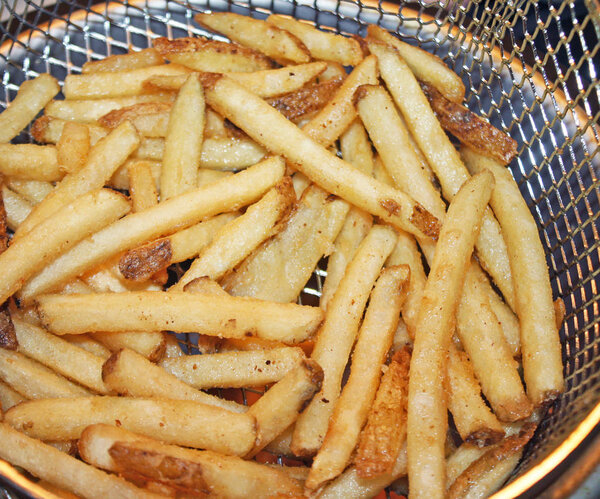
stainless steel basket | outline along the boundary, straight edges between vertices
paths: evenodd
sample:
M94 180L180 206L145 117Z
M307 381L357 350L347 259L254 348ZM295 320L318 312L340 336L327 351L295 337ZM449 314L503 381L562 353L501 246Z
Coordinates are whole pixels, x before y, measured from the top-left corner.
M20 84L42 72L49 72L61 80L70 72L78 72L86 61L149 46L153 38L160 36L177 37L198 34L213 36L194 24L193 15L201 10L229 10L262 18L273 12L289 14L338 32L364 34L366 25L373 22L400 35L402 39L439 55L461 76L467 87L467 105L519 141L519 158L509 165L539 226L541 238L546 250L554 296L564 298L567 314L561 333L567 389L547 414L508 485L494 497L536 496L563 497L571 493L600 460L600 325L600 238L599 234L600 114L600 9L596 0L574 1L489 0L392 3L383 1L287 0L122 0L96 3L92 0L0 0L0 67L2 71L0 110L13 99ZM305 291L304 299L319 295L323 271L317 271ZM13 469L0 467L0 483L3 478L7 488L16 486ZM39 497L34 486L19 479L19 493ZM29 142L30 136L23 132L16 141Z

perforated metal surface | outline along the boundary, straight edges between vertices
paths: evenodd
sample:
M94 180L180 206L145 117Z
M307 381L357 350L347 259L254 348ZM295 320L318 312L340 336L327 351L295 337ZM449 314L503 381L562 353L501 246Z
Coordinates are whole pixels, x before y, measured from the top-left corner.
M0 19L10 19L1 27L0 66L3 70L0 92L0 110L13 99L20 84L42 72L49 72L61 80L71 72L78 72L85 61L124 52L131 48L147 48L156 36L178 37L199 34L213 36L194 24L192 15L201 10L229 10L262 18L272 12L289 14L339 32L364 34L366 24L375 23L442 57L462 78L467 87L466 105L484 116L519 142L519 158L509 165L538 224L546 250L554 294L566 301L567 316L561 332L567 389L543 421L516 474L522 475L545 458L587 417L600 400L600 314L598 310L599 250L599 199L600 145L599 66L593 63L600 59L600 23L595 2L535 2L530 0L463 2L421 2L398 5L385 2L361 3L325 0L269 1L256 0L227 2L218 0L181 2L148 0L94 4L86 1L25 2L26 14L21 16L23 0L0 0ZM319 294L323 271L318 271L305 291L304 299L309 301ZM25 132L16 141L31 140Z

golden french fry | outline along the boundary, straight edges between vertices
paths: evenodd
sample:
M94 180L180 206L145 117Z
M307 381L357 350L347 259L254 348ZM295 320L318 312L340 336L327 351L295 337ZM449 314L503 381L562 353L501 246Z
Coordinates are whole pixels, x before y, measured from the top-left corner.
M31 130L31 134L36 141L43 143L57 144L60 140L64 127L67 121L63 119L46 116L42 116L33 123ZM107 135L108 131L102 127L98 125L86 123L80 123L87 128L90 138L90 144L93 145L103 137Z
M170 39L160 37L153 41L154 47L165 59L196 71L217 72L249 72L273 68L272 62L258 51L240 45L201 37Z
M366 421L377 392L382 367L393 340L394 333L397 327L401 309L406 296L410 272L408 266L401 266L383 269L371 294L368 307L353 351L350 375L335 406L323 444L314 459L305 487L315 489L342 473L351 459L351 455L359 440L360 430ZM393 465L404 437L398 439L397 452L390 455Z
M6 176L23 179L38 180L52 182L61 179L64 173L58 164L56 147L50 146L43 146L32 144L4 144L0 143L0 173Z
M448 68L440 58L421 49L408 44L401 41L392 35L387 31L375 25L369 25L367 29L368 37L378 40L394 47L410 67L411 71L416 75L418 79L432 85L448 99L459 104L463 102L465 92L465 88L459 76L453 71Z
M48 263L84 238L104 227L128 212L131 207L123 195L104 189L99 189L82 196L58 211L53 218L42 222L26 235L11 244L7 250L0 255L0 271L3 277L0 287L0 304L20 288L27 279L41 269Z
M190 70L177 64L170 64L166 65L159 65L130 70L109 72L101 72L79 75L71 74L66 77L62 91L66 99L96 99L133 96L146 93L142 83L151 76L160 75L176 75L189 73Z
M161 366L182 381L199 389L220 387L227 388L234 388L260 386L278 381L305 359L303 351L297 347L284 347L265 350L256 350L237 352L226 352L210 354L183 356L176 358L163 360Z
M87 126L74 122L69 122L64 125L62 133L56 147L57 149L57 160L60 166L68 173L73 173L82 169L86 162L90 148L90 132Z
M15 430L5 423L0 423L0 437L3 443L0 449L0 458L24 469L33 475L60 487L73 492L79 497L91 499L95 497L148 498L157 498L162 497L140 489L123 479L106 473L86 464L71 456Z
M204 123L205 105L203 91L197 76L190 75L179 91L178 95L170 114L162 163L160 183L160 196L162 201L186 192L197 186L197 172L201 154Z
M102 379L102 371L103 359L42 329L18 319L14 318L15 331L19 342L19 352L45 365L60 374L98 393L105 394L109 392Z
M409 386L407 443L409 478L413 492L418 497L442 497L445 489L445 467L444 450L447 426L447 413L443 383L443 360L447 353L453 332L455 310L460 300L462 285L482 217L493 187L493 178L489 175L480 175L469 180L451 203L435 249L435 254L423 296L415 333L415 343L411 363Z
M10 179L5 179L5 184L11 189L22 196L33 205L39 204L55 187L50 182L35 180L25 180L12 178Z
M171 199L144 211L131 214L85 240L57 259L27 283L21 292L21 300L31 299L35 295L55 289L78 275L90 270L112 256L152 239L183 229L217 213L231 211L253 202L282 178L284 171L283 161L279 158L273 157L230 177Z
M226 454L245 455L253 446L256 436L254 418L244 413L235 413L216 407L197 402L171 399L96 396L92 397L50 399L28 401L12 408L5 415L5 422L32 437L48 440L53 439L64 440L80 438L82 431L91 424L103 423L120 425L124 428L147 435L151 435L165 442L212 450Z
M545 255L538 233L538 229L511 173L492 159L483 157L474 152L463 147L461 151L469 168L474 172L487 171L492 172L497 182L497 187L491 200L491 204L500 221L507 243L514 280L517 307L516 311L521 324L521 342L524 376L528 395L534 405L538 406L554 399L564 390L564 385L560 339L556 325L551 289Z
M324 322L318 333L317 340L311 356L324 369L324 381L321 389L296 422L292 444L292 449L296 455L314 455L322 444L333 411L340 394L342 376L358 331L359 325L368 297L385 261L392 250L396 239L395 233L391 228L379 225L375 225L360 245L352 261L346 269L346 273L328 307Z
M21 395L7 384L0 380L0 410L5 412L12 407L27 399Z
M139 160L128 164L127 169L129 180L129 189L133 212L138 212L156 205L158 202L158 196L155 181L153 176L151 163L143 160Z
M89 334L92 338L106 346L110 350L114 352L124 348L128 348L138 353L153 362L160 360L163 356L165 352L166 346L165 334L153 332L148 333L130 332L117 332L113 333L107 332L99 332Z
M182 290L185 285L198 277L207 276L211 279L218 280L227 272L232 269L251 253L262 242L276 234L285 226L285 222L291 211L295 202L295 194L290 177L285 177L277 185L264 195L262 199L253 205L249 206L244 214L231 221L219 229L210 243L204 248L188 270L172 288L174 290Z
M104 364L102 371L102 378L107 387L120 395L143 398L148 397L153 397L186 400L193 400L229 410L233 412L247 412L245 407L230 401L222 399L193 388L181 381L164 369L154 364L143 356L126 348L114 353Z
M123 429L104 425L94 425L85 430L79 442L79 450L84 460L98 467L123 474L133 473L138 476L143 476L189 491L190 487L199 487L200 494L208 491L212 494L222 497L241 498L249 497L263 498L272 497L279 493L297 495L303 493L299 483L282 472L276 469L232 456L226 456L208 451L200 451L163 444L153 439L129 432ZM182 474L174 470L186 470Z
M346 37L329 32L319 30L313 26L299 21L290 17L272 14L267 18L267 22L291 33L300 39L309 51L312 57L316 59L337 62L343 65L348 65L355 66L363 59L363 55L360 45L355 39Z
M160 54L153 47L148 49L140 50L136 52L131 51L125 54L113 55L107 57L101 60L86 62L82 67L82 73L111 72L136 69L163 64L164 60Z
M225 35L232 40L244 46L257 50L281 64L286 66L290 63L306 63L310 61L310 53L301 41L293 34L270 24L265 21L229 12L198 13L194 18L196 22L202 26Z
M101 343L91 338L91 336L85 335L63 335L61 338L64 340L105 360L111 355L111 351Z
M60 88L56 79L48 74L42 74L32 80L29 80L22 83L16 96L7 108L0 115L0 143L7 143L19 134L36 116L55 95L60 92Z
M29 215L33 208L32 204L20 195L11 190L3 184L2 189L2 197L6 214L6 221L9 229L10 229L14 232L18 227Z
M48 196L38 205L34 209L27 219L20 226L15 237L17 241L30 232L33 228L70 203L89 192L102 187L117 169L137 147L139 143L139 138L135 129L128 121L122 125L96 144L90 151L84 167L77 171L66 176Z
M323 371L317 363L311 360L303 360L298 367L293 369L261 396L262 397L249 408L248 413L256 418L257 424L257 437L255 445L247 457L252 457L256 454L294 423L303 407L314 395L320 389L323 378Z
M406 438L406 418L408 391L408 380L410 361L410 352L408 348L404 348L395 354L381 380L374 403L369 412L366 425L362 432L354 461L357 475L362 478L372 478L392 472Z
M98 123L103 126L110 129L115 128L124 121L129 120L140 134L145 137L165 137L167 134L168 125L173 104L170 102L143 102L112 110L98 119ZM181 75L187 80L191 76L187 75ZM204 130L199 130L200 136Z
M246 91L232 80L223 77L215 79L205 90L207 101L213 108L232 121L252 137L273 152L279 152L290 162L312 180L326 190L398 227L425 237L435 237L439 231L438 220L406 194L385 185L360 172L344 161L336 157L304 133L261 99Z

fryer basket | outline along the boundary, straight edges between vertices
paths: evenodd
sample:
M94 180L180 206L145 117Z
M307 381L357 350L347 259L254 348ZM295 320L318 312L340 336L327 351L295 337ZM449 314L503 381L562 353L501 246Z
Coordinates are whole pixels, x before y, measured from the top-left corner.
M289 14L335 32L365 34L367 24L375 23L399 35L404 40L438 55L460 75L467 88L466 105L517 140L519 157L509 166L534 217L546 252L554 298L563 298L566 308L565 322L561 330L566 391L548 411L507 486L497 496L536 495L561 475L584 445L597 434L600 420L600 297L599 176L600 8L595 0L578 1L484 0L474 1L404 2L328 0L133 0L95 3L91 0L0 0L0 67L3 73L0 88L0 111L14 98L21 82L48 71L62 82L67 74L79 72L84 62L150 46L153 38L203 35L221 39L192 22L195 12L228 10L264 19L270 13ZM324 270L317 270L300 298L311 303L320 293ZM31 142L29 132L23 132L15 142ZM26 484L21 493L39 497ZM12 481L4 476L8 488Z

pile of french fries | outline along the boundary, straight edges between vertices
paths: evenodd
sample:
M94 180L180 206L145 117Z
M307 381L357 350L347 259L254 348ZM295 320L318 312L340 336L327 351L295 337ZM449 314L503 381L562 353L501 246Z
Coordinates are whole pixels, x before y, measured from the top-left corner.
M373 497L389 486L415 498L486 497L500 487L517 464L544 410L564 389L558 330L565 312L561 301L553 302L544 253L534 221L507 166L517 152L515 141L463 107L464 85L437 57L404 43L381 28L370 25L365 38L348 38L278 14L261 20L230 13L197 14L197 24L231 39L229 43L202 38L156 39L152 48L86 63L81 74L67 76L62 89L53 77L45 74L23 84L10 106L0 116L0 171L3 175L0 217L0 457L36 477L47 490L66 497ZM320 302L301 306L298 299L322 258L329 257ZM30 123L35 145L9 143ZM184 353L173 333L182 334L201 354Z

